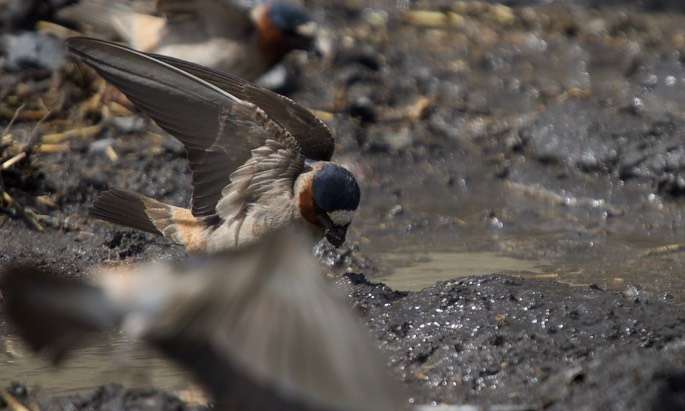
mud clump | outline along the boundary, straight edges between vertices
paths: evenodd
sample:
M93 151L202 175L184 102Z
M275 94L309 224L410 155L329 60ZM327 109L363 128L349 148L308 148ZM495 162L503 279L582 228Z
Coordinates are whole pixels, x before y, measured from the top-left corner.
M576 288L549 281L533 281L497 275L441 282L419 292L404 294L393 293L385 287L360 281L358 277L347 277L354 286L353 298L367 316L371 330L379 338L397 372L416 393L416 403L436 401L440 403L514 404L529 405L535 409L661 409L659 404L682 404L682 394L673 384L685 370L684 347L681 337L685 329L685 310L667 303L610 293L594 287Z

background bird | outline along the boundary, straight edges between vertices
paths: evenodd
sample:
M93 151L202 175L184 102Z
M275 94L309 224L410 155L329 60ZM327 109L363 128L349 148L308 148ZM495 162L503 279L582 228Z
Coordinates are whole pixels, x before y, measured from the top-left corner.
M160 126L184 144L192 177L193 192L191 210L169 205L123 189L111 189L100 196L89 209L90 215L112 222L163 235L184 246L188 252L215 252L249 243L294 221L301 222L315 243L325 236L336 248L345 241L347 229L359 204L360 190L354 176L346 169L330 161L335 146L329 129L309 111L287 98L261 88L239 78L176 59L143 53L105 41L85 38L71 38L66 41L71 51L121 91Z
M251 7L236 0L158 0L155 5L155 15L134 11L130 6L112 1L84 0L77 4L62 10L57 16L65 20L92 26L96 32L109 34L120 38L135 49L174 57L217 69L248 80L255 80L277 63L289 52L295 49L310 50L315 46L316 24L301 7L288 3L259 3Z
M95 282L90 284L69 280L32 268L15 268L5 272L0 281L0 289L5 297L5 310L18 332L30 346L54 360L60 360L89 333L118 326L131 337L144 340L189 369L214 397L218 410L398 410L402 403L402 397L374 348L347 307L341 304L328 283L317 272L307 242L297 230L285 229L266 236L262 241L240 250L186 262L183 266L159 263L94 271Z

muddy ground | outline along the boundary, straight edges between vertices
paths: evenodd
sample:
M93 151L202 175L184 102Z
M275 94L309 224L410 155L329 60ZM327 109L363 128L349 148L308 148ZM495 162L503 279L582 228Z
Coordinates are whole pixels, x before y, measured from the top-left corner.
M353 170L363 189L363 209L352 230L351 245L326 260L339 271L349 271L337 283L347 291L389 358L393 371L413 393L413 403L502 405L526 409L668 410L685 409L685 298L679 273L682 254L639 253L616 246L611 239L625 237L649 246L680 243L685 236L682 207L685 188L685 15L681 1L510 1L502 3L435 1L400 2L380 1L307 2L308 9L327 31L329 53L317 59L303 55L292 55L285 64L300 80L285 87L293 99L320 112L337 137L337 160ZM60 42L34 31L36 18L48 19L61 2L43 2L32 8L17 0L15 8L0 9L3 25L0 85L0 128L3 132L0 155L3 162L29 154L1 170L4 197L0 217L0 265L29 261L77 277L96 264L183 258L183 251L162 239L87 219L85 206L109 186L123 186L166 202L186 204L190 194L182 147L117 103L116 95L88 101L100 88L90 73L61 59ZM420 292L397 292L372 281L379 268L364 255L374 242L420 246L424 243L474 249L486 244L505 255L554 261L572 256L603 266L594 285L572 286L553 281L498 275L443 281ZM67 400L78 409L173 409L184 406L156 391L148 402L149 391L126 391L110 386L77 399L54 399L53 406L62 408ZM627 271L643 273L646 285L606 280L627 276ZM54 135L78 128L83 135ZM650 281L669 271L668 281Z

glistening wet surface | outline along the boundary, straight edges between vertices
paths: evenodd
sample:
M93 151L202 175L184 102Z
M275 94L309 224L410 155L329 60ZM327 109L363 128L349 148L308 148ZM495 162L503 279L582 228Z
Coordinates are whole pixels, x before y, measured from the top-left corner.
M682 304L685 297L685 277L682 273L685 257L682 250L672 248L670 243L640 241L634 242L625 239L614 239L601 245L602 251L591 253L579 253L552 260L544 260L513 258L496 251L465 252L459 249L437 252L431 250L429 244L424 250L413 248L386 249L382 252L370 252L371 258L379 264L380 272L373 280L383 282L395 290L418 291L437 282L456 278L501 273L532 279L551 279L574 286L583 287L594 285L606 290L623 292L627 295L645 293L663 299L673 299ZM513 238L504 242L517 242Z
M680 222L682 213L679 203L643 194L629 185L616 186L607 194L604 181L585 181L581 184L550 189L528 182L501 182L475 170L461 170L458 158L421 176L395 169L393 176L403 181L402 186L383 190L370 190L365 199L370 206L362 210L359 220L362 251L378 264L380 273L374 278L402 290L417 290L431 285L436 281L471 275L506 273L530 278L551 279L575 286L595 285L611 291L648 293L655 297L685 301L685 277L682 270L685 257L681 244L685 230ZM455 185L435 183L447 180L450 174L462 176Z
M6 326L0 326L0 387L7 387L12 380L22 383L35 392L58 393L62 395L79 394L96 388L104 384L116 382L127 387L153 387L162 388L170 392L180 393L189 388L189 377L185 372L157 353L139 344L133 343L122 334L113 332L94 336L88 340L88 344L76 349L57 367L53 366L44 358L30 350L17 336L9 332Z
M529 276L533 278L555 278L559 276L554 273L547 274L539 262L520 260L499 255L493 252L467 253L433 252L429 251L422 253L415 250L410 251L406 250L402 252L374 254L386 273L376 278L397 291L417 291L430 286L437 282L455 278L491 274L495 272Z

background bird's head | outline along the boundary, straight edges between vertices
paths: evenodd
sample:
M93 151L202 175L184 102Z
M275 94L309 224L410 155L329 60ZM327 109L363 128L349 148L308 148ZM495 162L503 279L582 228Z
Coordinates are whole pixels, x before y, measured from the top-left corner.
M275 63L288 52L295 49L310 50L314 49L317 30L317 25L304 10L294 5L281 3L257 6L252 12L252 18L258 30L259 40L259 46L263 54L270 55Z
M346 169L333 163L325 162L320 162L311 164L311 171L305 174L299 190L298 204L301 215L309 222L323 229L326 238L334 247L339 247L345 241L347 230L358 207L360 199L360 189L354 176Z

